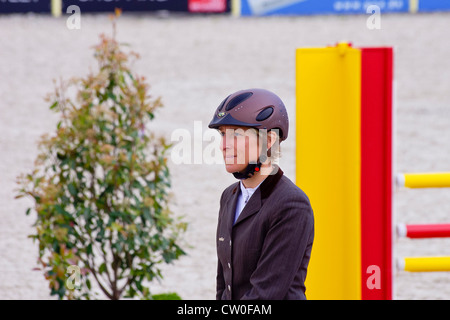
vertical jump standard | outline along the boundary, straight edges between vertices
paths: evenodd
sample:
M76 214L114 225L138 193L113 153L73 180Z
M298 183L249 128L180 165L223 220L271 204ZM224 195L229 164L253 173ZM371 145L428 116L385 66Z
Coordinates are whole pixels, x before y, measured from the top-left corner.
M315 238L306 283L308 299L392 299L393 283L393 263L392 250L394 233L392 223L393 171L392 118L393 48L354 48L346 43L339 43L334 47L297 49L296 56L296 182L309 196L314 210L315 220ZM400 173L395 176L398 187L417 188L450 188L450 172L431 173ZM401 271L418 272L450 271L450 256L432 257L407 257L397 259L397 269ZM397 236L414 239L427 238L450 237L450 224L407 225L401 223L397 227Z
M308 299L392 299L392 78L392 48L354 48L346 43L339 43L336 47L298 49L296 53L296 183L309 195L315 214L315 240L306 282Z

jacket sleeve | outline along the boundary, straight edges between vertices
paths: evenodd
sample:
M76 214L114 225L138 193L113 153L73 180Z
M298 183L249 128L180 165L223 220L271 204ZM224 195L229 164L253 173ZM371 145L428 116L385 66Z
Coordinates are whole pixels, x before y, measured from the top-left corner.
M296 198L280 201L283 205L274 216L264 241L261 254L256 269L252 274L250 280L252 287L242 298L244 300L279 300L285 297L294 279L302 264L303 258L308 246L312 241L314 233L314 220L311 206L308 200Z

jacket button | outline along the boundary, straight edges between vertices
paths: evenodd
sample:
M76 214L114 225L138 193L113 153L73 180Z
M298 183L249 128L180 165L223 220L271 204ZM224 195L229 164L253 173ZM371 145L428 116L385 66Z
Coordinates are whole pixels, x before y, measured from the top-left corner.
M230 292L231 290L231 286L229 284L227 287Z
M229 262L228 265L229 269L231 269L231 264Z

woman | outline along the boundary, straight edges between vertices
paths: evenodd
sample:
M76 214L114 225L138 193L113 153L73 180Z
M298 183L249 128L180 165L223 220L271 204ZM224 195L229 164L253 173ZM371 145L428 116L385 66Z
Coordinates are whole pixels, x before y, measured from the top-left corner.
M217 232L217 247L218 261L216 299L273 299L305 299L305 279L314 237L314 221L312 209L306 194L287 178L279 167L273 164L278 155L278 144L287 138L289 125L288 116L283 102L274 93L261 89L241 90L229 96L219 105L209 126L219 130L222 136L221 146L227 172L231 173L240 181L229 186L221 195Z

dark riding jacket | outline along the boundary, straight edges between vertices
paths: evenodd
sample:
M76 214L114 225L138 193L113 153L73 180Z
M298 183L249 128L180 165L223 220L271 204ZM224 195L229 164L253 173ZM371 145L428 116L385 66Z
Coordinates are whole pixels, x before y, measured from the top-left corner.
M259 300L306 299L305 292L305 280L314 237L314 221L313 212L308 198L305 193L286 177L281 169L277 168L277 173L267 177L251 197L233 225L237 199L240 192L239 181L226 188L221 196L217 232L217 248L218 260L216 298L220 300L237 300L242 299Z

